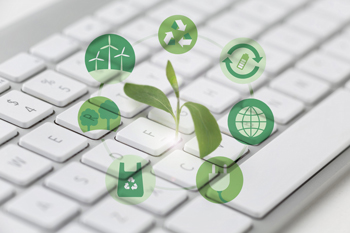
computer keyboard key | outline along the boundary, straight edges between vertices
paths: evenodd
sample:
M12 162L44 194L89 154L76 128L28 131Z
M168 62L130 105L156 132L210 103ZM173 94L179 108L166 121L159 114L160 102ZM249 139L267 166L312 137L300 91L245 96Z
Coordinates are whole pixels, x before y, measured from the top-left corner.
M218 156L226 157L232 160L232 162L236 161L238 159L244 155L248 152L248 146L239 142L235 139L224 134L222 134L222 140L218 148L208 155L202 159L207 160L212 158ZM200 157L199 149L198 144L197 137L194 137L185 144L184 149L186 152L194 155L198 157ZM210 161L220 166L222 166L223 165L219 163L214 160ZM227 165L228 166L229 166L233 163Z
M219 232L224 232L237 233L246 232L252 225L252 220L244 215L235 211L229 209L219 204L210 202L206 200L201 196L196 198L189 203L165 221L165 227L175 232L189 233L196 232L206 233Z
M14 194L15 191L13 187L9 184L1 180L0 181L0 203L2 203ZM0 228L2 229L2 224Z
M190 101L201 104L205 106L214 113L221 113L226 109L231 106L240 99L240 94L236 91L229 88L225 86L204 78L199 78L187 86L183 89L181 94L181 98L187 101Z
M92 77L88 72L85 65L85 52L83 51L79 51L70 57L66 59L61 62L56 66L56 70L61 73L73 78L86 84L90 86L97 87L101 84L101 83Z
M316 10L318 10L324 15L328 14L333 17L339 19L344 23L346 23L350 18L349 12L350 10L350 4L348 1L340 0L319 0L321 1L316 1L311 4L311 7L315 9Z
M41 58L50 62L55 63L65 58L74 52L79 49L79 44L75 41L74 40L64 36L60 34L54 34L30 48L30 52L35 55Z
M74 222L73 222L56 233L98 233L90 228L84 226L84 225Z
M28 233L43 233L42 231L35 227L28 224L23 221L19 220L16 218L3 212L0 212L0 224L2 232L7 233L19 233L23 232Z
M245 85L236 83L228 79L223 73L219 65L217 65L208 71L205 76L209 79L213 81L221 84L227 87L233 88L239 92L243 95L248 95L250 92L249 85L247 84ZM252 87L254 91L255 91L267 82L267 76L263 73L259 78L251 83L250 84Z
M300 56L304 54L310 50L315 47L318 41L315 37L298 31L294 29L287 25L280 25L271 29L265 33L259 38L259 42L265 43L271 46L278 48L291 54L295 56Z
M97 37L101 35L106 33L110 28L111 27L107 24L102 22L90 16L86 16L69 26L64 29L63 32L66 35L86 44L89 43Z
M0 177L14 183L18 185L27 185L42 176L48 172L52 169L52 163L46 159L45 159L40 156L22 148L16 145L11 144L4 147L0 150Z
M28 128L45 118L54 112L52 105L46 103L42 101L21 92L16 90L13 90L5 94L0 97L0 118L1 118L11 123L23 128Z
M117 132L116 139L121 142L145 152L155 156L159 156L182 139L180 133L176 139L175 135L175 131L157 123L142 117L141 117L131 123L121 130Z
M265 87L256 92L255 94L255 98L260 100L267 104L270 108L273 113L275 122L282 124L286 124L304 110L304 105L301 101L291 98L290 97L266 87Z
M218 12L231 6L236 0L233 1L229 0L218 0L214 1L210 0L195 0L189 1L185 0L181 0L179 1L187 4L185 5L188 5L192 7L208 14L212 15Z
M349 62L350 60L350 41L348 37L344 35L339 35L324 43L321 47L321 51L323 51L327 54L332 55L336 57L345 61L345 62Z
M85 203L90 204L94 202L99 198L108 192L108 189L114 188L112 184L107 189L106 184L106 175L102 173L77 162L72 162L54 173L45 180L45 185L50 188L56 191L66 195L81 202Z
M239 195L233 200L225 204L256 218L264 217L270 211L322 168L336 157L340 153L348 147L350 143L350 124L349 120L350 116L350 109L345 106L350 106L350 92L343 90L338 90L322 102L289 128L260 150L256 154L240 165L241 170L244 175L244 185Z
M133 83L141 85L149 85L155 87L159 89L166 94L168 94L173 91L173 90L166 77L166 73L165 73L164 69L161 68L147 61L136 66L132 73L125 81L126 82ZM179 75L178 74L177 78L179 86L181 86L183 78Z
M268 60L266 64L265 70L268 74L275 75L279 73L289 66L291 65L294 60L294 56L287 52L283 51L279 49L263 43L261 43L261 45L265 53ZM260 77L259 77L255 82L262 78Z
M81 217L81 221L85 224L102 232L125 233L134 233L143 232L150 227L151 227L154 221L153 216L150 215L141 210L136 208L131 205L127 205L120 203L108 195L104 200L95 206L87 212Z
M314 76L327 81L332 84L337 84L345 80L349 77L350 73L350 68L347 62L341 59L338 59L332 56L326 55L323 51L318 51L310 54L304 58L296 64L296 68L301 70Z
M61 107L65 106L78 98L83 95L88 91L86 85L82 84L63 75L51 70L46 70L23 84L22 89L25 92L36 97L55 105Z
M329 92L330 88L329 84L323 81L317 79L313 77L295 69L291 68L280 75L270 83L271 87L276 90L287 94L300 100L307 104L313 104L319 100L322 97Z
M115 141L111 139L107 139L91 150L82 155L81 161L85 164L103 172L107 173L108 169L115 159L123 160L123 156L128 155L134 155L139 157L142 167L146 166L149 162L149 155L142 152L124 144ZM125 164L125 170L130 171L137 171L137 167L134 165L129 166ZM119 175L108 173L116 177Z
M349 81L345 84L345 88L348 90L350 90L350 81Z
M33 75L39 72L45 68L45 63L40 59L26 53L20 53L0 64L0 75L9 80L15 82L21 82Z
M19 145L27 149L35 152L41 155L57 162L64 162L69 158L76 154L88 146L88 141L86 138L79 135L55 124L50 122L47 122L25 135L21 137L19 141Z
M172 233L162 228L155 228L150 231L147 233Z
M199 167L206 162L202 160L181 150L175 150L157 163L153 167L155 175L167 180L189 190L196 191L207 183L208 179L204 178L199 181L197 187L196 181L196 177Z
M69 221L73 216L77 214L79 210L79 206L72 201L44 188L39 186L35 186L25 192L18 197L10 201L4 208L11 213L29 221L44 228L49 229L53 229L57 228L65 222Z
M83 104L85 102L81 101L80 101L73 106L56 116L56 123L75 132L83 135L89 138L94 139L98 139L111 132L110 130L100 129L102 130L94 130L88 131L84 133L81 129L78 122L78 115L80 108Z
M126 2L142 10L146 10L156 5L158 5L162 4L163 1L159 0L146 0L148 1L140 0L126 0Z
M184 190L177 186L157 177L156 180L156 185L154 189L146 189L145 192L152 192L148 199L143 202L138 204L138 206L147 210L155 214L162 216L166 215L174 209L180 206L187 198L187 191Z
M14 126L4 121L0 120L0 145L4 144L6 142L14 137L18 134L17 128Z
M166 51L159 52L159 53L154 55L151 59L152 62L160 67L165 70L168 59L172 64L177 75L181 75L185 79L192 79L197 77L201 73L209 68L211 64L211 59L207 56L192 50L188 52L187 51L186 56L180 56L177 54L172 54Z
M117 2L113 2L105 6L101 9L98 10L95 14L96 17L102 21L104 21L115 26L119 26L124 24L130 21L136 17L137 15L141 13L141 10L136 7L129 4L127 3L129 2L123 2L119 1Z
M10 82L2 78L0 78L0 93L1 93L9 89L10 87Z
M124 89L124 84L122 83L116 83L118 84L104 85L103 88L98 91L94 92L91 96L92 97L101 96L106 97L117 103L121 116L128 118L132 118L133 117L148 107L148 105L143 104L132 99L127 96L124 92L123 87Z
M174 119L170 114L164 111L157 108L152 108L148 115L148 118L161 124L171 128L176 129L176 127ZM179 131L182 133L186 134L190 134L194 132L194 126L193 121L191 115L189 111L186 107L183 107L180 114L180 118ZM176 112L177 99L174 97L170 97L169 100L171 105L173 109L174 115ZM180 101L180 106L182 106L185 102L181 100Z

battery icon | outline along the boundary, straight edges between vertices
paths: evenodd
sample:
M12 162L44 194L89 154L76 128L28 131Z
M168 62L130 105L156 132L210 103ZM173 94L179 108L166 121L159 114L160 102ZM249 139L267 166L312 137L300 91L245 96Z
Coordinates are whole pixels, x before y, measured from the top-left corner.
M249 58L249 55L245 53L246 54L243 54L238 63L237 66L238 69L243 70Z

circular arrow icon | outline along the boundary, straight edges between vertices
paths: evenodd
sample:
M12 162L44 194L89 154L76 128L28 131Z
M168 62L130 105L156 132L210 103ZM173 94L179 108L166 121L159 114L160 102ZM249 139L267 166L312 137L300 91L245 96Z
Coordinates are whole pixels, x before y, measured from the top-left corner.
M246 83L250 83L254 81L261 76L264 70L266 62L266 56L264 51L258 43L253 40L246 38L239 38L231 41L225 46L221 53L220 60L220 65L223 72L231 81L242 84Z

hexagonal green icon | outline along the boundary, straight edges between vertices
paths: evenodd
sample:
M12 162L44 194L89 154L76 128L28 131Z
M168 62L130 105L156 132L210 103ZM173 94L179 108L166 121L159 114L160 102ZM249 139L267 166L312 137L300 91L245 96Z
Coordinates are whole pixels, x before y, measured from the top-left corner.
M206 199L211 202L221 204L232 201L240 192L243 186L243 175L241 170L239 166L230 159L226 157L218 156L208 159L209 163L205 162L201 166L198 170L196 177L197 184L201 183L203 179L210 180L209 184L200 189L199 190L200 194ZM214 159L224 165L222 167L217 165L213 163ZM227 164L234 164L229 167L227 167ZM216 178L213 180L214 176Z
M130 43L124 38L118 35L112 34L105 34L94 39L86 49L85 58L85 64L88 71L91 76L96 80L101 83L116 83L121 82L127 78L133 70L135 65L135 55L134 50Z
M198 35L197 29L195 25L192 20L185 16L179 15L175 15L169 17L163 21L159 28L158 33L158 38L160 43L164 49L171 53L176 54L181 54L185 53L189 51L193 48L196 43Z
M257 145L259 144L270 136L273 130L274 126L274 117L272 112L270 108L263 102L259 100L255 99L246 99L241 101L234 105L229 114L228 119L228 127L232 136L236 139L242 143L250 145Z
M255 41L251 39L247 38L238 38L229 42L223 49L220 55L220 66L222 71L225 75L228 78L232 81L241 84L251 83L260 77L263 72L265 68L266 62L266 56L264 51L262 47Z

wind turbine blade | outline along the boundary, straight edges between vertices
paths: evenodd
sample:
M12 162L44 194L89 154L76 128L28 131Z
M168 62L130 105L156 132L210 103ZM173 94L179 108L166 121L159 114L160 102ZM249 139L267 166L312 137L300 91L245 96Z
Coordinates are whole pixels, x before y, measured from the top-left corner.
M108 41L109 45L111 45L110 34L108 37Z
M127 57L131 57L129 55L123 54L123 56Z
M99 49L104 49L109 47L109 45L107 45L102 47Z
M89 62L96 60L96 58L92 58L94 59L90 59Z
M118 57L122 55L123 54L120 54L113 57Z
M99 56L100 51L98 51L96 58Z
M97 58L97 60L101 61L105 61L103 59Z
M123 47L123 49L121 53L122 55L124 53L125 49L125 47Z
M116 50L119 50L117 48L111 45L110 47Z

